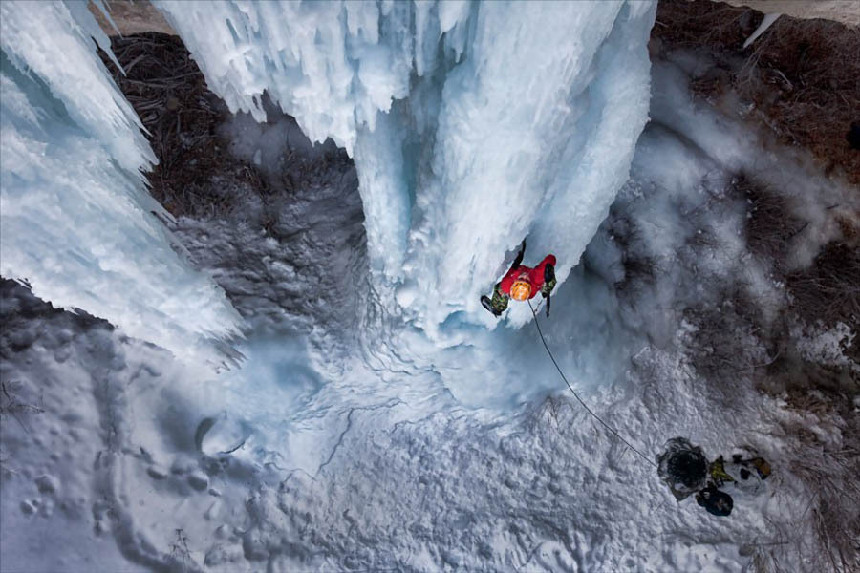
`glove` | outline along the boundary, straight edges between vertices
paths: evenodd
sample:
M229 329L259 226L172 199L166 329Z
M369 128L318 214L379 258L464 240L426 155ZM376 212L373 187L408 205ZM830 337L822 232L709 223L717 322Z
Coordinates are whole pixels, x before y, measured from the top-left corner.
M548 264L545 266L544 277L544 284L541 289L541 293L543 298L547 298L552 290L556 284L554 269L553 265Z

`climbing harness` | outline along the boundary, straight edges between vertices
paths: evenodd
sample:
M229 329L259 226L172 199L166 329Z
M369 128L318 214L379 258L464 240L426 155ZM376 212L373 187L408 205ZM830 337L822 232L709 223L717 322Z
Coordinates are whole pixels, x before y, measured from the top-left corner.
M539 333L540 337L549 357L558 372L567 385L570 391L576 399L590 415L603 425L611 434L623 442L626 446L643 459L656 468L657 464L634 446L601 418L591 410L574 389L554 357L550 349L539 324L536 309L531 305L531 301L527 301L530 309L533 315L535 324Z

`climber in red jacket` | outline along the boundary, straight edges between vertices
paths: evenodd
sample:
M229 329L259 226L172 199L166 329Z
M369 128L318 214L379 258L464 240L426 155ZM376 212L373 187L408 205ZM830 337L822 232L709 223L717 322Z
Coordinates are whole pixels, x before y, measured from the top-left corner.
M535 268L522 265L527 242L523 241L520 251L509 269L500 283L496 284L493 293L492 299L486 296L481 296L481 301L484 307L498 318L507 307L509 298L520 301L525 301L534 297L539 290L549 305L549 296L556 283L554 268L557 259L551 253Z

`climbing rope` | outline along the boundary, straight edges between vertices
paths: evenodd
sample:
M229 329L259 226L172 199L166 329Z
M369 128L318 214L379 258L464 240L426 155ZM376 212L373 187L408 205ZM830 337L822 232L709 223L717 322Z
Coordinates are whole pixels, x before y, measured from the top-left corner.
M620 440L631 450L643 459L656 468L657 464L635 447L612 427L590 409L574 389L554 357L548 345L538 321L537 312L531 305L531 301L527 301L534 318L534 322L536 326L543 344L551 361L560 375L567 385L570 391L576 399L590 415L603 425L610 433Z

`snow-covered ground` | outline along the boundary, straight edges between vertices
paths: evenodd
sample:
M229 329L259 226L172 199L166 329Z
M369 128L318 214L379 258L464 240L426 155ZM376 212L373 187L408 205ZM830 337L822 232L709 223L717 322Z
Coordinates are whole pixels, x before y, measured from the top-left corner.
M433 314L441 323L394 305L394 288L374 274L367 233L393 231L380 218L368 223L367 179L344 156L331 144L313 147L290 119L271 109L265 125L241 114L223 127L235 154L274 172L293 172L300 184L274 188L266 200L237 188L238 206L219 219L173 221L169 228L198 275L211 277L243 319L242 367L220 372L152 345L87 314L55 310L12 282L2 284L2 435L0 511L3 571L220 571L397 570L742 571L784 545L817 547L807 514L811 491L784 460L800 439L786 428L800 425L826 444L841 444L844 422L834 415L809 416L754 387L754 373L775 357L733 310L739 290L761 316L761 329L785 313L784 289L744 238L749 205L732 183L740 172L753 172L783 197L806 226L794 237L792 265L803 267L859 207L844 187L817 174L794 153L769 145L748 128L719 116L691 100L685 83L701 61L683 57L653 68L650 124L636 143L631 174L603 221L614 188L593 199L580 231L558 230L565 239L594 235L583 257L554 295L550 316L537 314L555 358L592 408L652 458L671 436L686 435L713 457L746 448L762 453L775 467L767 492L753 499L738 495L731 518L710 517L691 500L677 503L651 466L615 440L580 407L558 376L526 311L498 322L473 310L475 300L454 304ZM858 370L842 353L851 325L808 332L799 323L794 330L809 358ZM585 123L608 133L571 146L586 180L627 168L623 156L607 164L588 154L615 140L611 119L597 115ZM716 376L708 367L708 312L722 316L738 351ZM551 245L556 214L539 205L523 228L543 238L530 243L526 263L537 262ZM474 248L481 253L515 246L511 233ZM572 123L550 124L557 144L575 136ZM475 272L464 292L493 283ZM585 244L551 247L576 258ZM625 125L618 142L632 141L635 125ZM615 61L593 82L610 81ZM800 560L782 563L790 570L806 570ZM433 248L423 261L441 265ZM418 283L426 269L405 273ZM434 15L452 29L457 20ZM410 292L431 293L423 283Z

